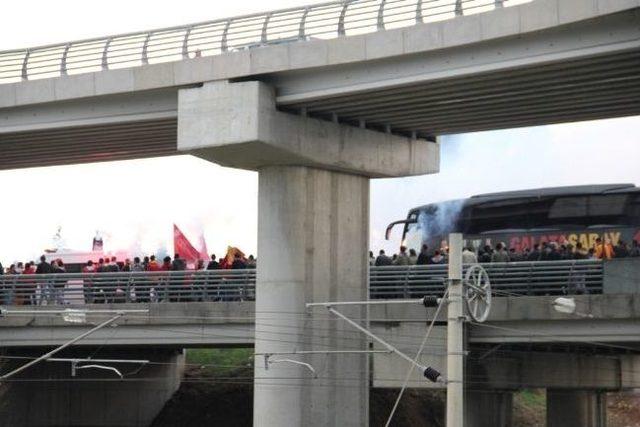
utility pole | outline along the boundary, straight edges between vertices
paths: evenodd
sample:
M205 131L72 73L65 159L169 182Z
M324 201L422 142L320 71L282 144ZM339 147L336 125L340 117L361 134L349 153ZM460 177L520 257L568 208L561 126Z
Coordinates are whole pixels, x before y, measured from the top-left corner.
M449 249L448 272L449 277L448 292L447 332L447 387L446 410L446 427L463 427L464 421L464 325L463 298L462 273L462 247L463 243L462 234L453 232L449 237Z

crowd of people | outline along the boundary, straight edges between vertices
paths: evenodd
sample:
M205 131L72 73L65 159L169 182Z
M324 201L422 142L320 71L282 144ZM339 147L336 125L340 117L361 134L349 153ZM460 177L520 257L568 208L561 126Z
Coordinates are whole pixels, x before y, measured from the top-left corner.
M514 248L509 248L502 242L497 243L493 248L488 244L476 250L471 247L464 247L462 255L463 263L467 264L474 263L491 263L529 261L550 261L596 259L603 260L617 258L640 257L640 244L637 240L633 240L630 245L621 240L615 245L597 238L592 248L585 248L579 241L575 246L570 244L559 244L555 242L545 242L533 245L532 249L526 248L519 252ZM425 243L419 252L414 249L408 249L404 246L400 247L399 253L389 256L381 249L377 257L370 251L369 256L369 263L373 266L394 266L441 264L447 264L449 254L448 247L444 246L432 251Z
M0 264L0 277L4 277L0 287L0 299L3 304L25 305L64 304L70 299L76 300L81 299L86 303L185 301L202 300L225 300L229 293L221 286L228 281L227 272L218 278L210 278L206 271L217 270L246 270L255 269L257 259L252 255L246 257L239 251L233 251L219 259L213 253L207 263L200 259L193 263L188 263L176 253L173 258L166 256L160 261L153 255L120 261L115 257L104 257L95 262L89 260L79 270L87 275L79 279L58 274L68 272L64 262L59 258L48 261L46 256L42 255L39 262L14 263L4 270ZM133 274L127 279L106 274L121 272L149 272L154 274L147 277ZM186 272L186 275L163 275L162 272ZM78 272L78 265L71 265L70 272ZM73 281L76 288L70 288Z
M230 283L228 273L218 276L197 272L216 270L242 270L255 269L257 261L253 254L246 257L237 249L220 258L213 254L207 262L201 259L188 263L177 252L173 258L166 256L159 260L153 255L120 261L115 257L104 257L95 262L89 260L80 269L78 265L72 265L70 272L81 272L90 276L82 276L78 293L85 303L178 301L183 300L236 300L237 295L232 296L223 288ZM622 240L615 245L597 238L592 248L584 248L579 242L575 245L546 242L518 251L500 242L493 247L486 245L478 249L464 247L462 254L462 263L499 263L525 261L549 261L594 259L603 260L617 258L640 257L640 243L634 239L629 246ZM69 279L67 275L56 279L57 274L69 272L62 259L56 258L49 261L44 254L37 265L34 261L13 263L5 270L0 263L0 276L4 275L0 296L3 304L39 305L44 304L64 304L69 295ZM427 245L422 245L420 252L401 246L399 253L389 256L381 249L377 257L369 251L369 261L371 266L400 266L448 264L449 251L445 244L432 252ZM187 275L159 275L137 276L133 274L127 279L100 273L115 273L119 272L167 272L187 272ZM232 287L233 293L238 290Z
M165 256L160 263L154 255L141 257L128 258L123 261L119 261L116 256L100 258L97 262L89 259L81 269L83 273L131 272L142 271L172 271L199 270L240 269L250 269L256 267L256 259L252 254L245 258L241 253L235 252L232 259L225 257L219 259L213 253L207 263L202 258L190 266L177 252L173 259L169 256ZM67 269L62 259L57 257L48 262L46 256L42 255L38 264L33 261L13 263L5 270L0 262L0 274L14 275L45 274L66 273Z

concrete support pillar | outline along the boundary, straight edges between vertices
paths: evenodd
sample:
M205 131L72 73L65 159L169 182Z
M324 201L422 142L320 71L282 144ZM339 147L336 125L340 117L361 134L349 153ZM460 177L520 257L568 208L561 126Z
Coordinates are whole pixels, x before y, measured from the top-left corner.
M305 302L367 300L368 261L369 178L409 176L437 172L439 168L439 143L281 112L276 107L275 89L257 81L231 83L218 81L179 91L178 112L178 150L227 166L259 171L258 264L256 298L254 420L255 426L368 426L368 356L363 354L272 354L306 350L366 350L367 342L364 336L324 310L305 311ZM351 306L340 310L346 315L365 322L367 307ZM284 358L311 364L318 374L317 379L303 366L277 360ZM264 353L271 354L265 361Z
M513 393L508 391L495 391L467 390L465 394L465 427L510 427L512 420L512 411Z
M297 350L367 350L366 338L322 309L305 312L305 302L367 300L368 263L369 179L362 176L307 167L289 166L270 166L259 169L258 249L259 261L257 274L255 350L257 354L286 352ZM272 355L266 365L264 357L255 357L254 426L368 426L368 357L364 354L316 354L310 355ZM351 307L340 311L355 319L364 319L366 307ZM318 379L306 368L289 362L275 362L284 358L293 359L311 364L317 373Z
M547 389L547 427L606 427L606 408L605 395L596 391L574 390L567 390Z

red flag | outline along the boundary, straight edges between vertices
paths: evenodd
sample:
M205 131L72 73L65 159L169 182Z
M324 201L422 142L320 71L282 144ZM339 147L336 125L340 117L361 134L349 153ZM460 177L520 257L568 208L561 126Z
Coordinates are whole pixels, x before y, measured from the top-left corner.
M199 258L199 251L194 248L190 242L178 227L174 223L174 254L179 254L181 258L185 260L189 264L195 264Z

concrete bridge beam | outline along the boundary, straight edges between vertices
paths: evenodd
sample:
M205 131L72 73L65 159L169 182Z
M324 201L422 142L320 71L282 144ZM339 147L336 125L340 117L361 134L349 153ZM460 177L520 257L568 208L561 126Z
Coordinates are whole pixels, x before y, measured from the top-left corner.
M259 171L266 166L304 166L372 177L397 177L439 172L439 144L421 139L415 139L339 123L280 112L276 109L275 92L273 88L261 82L253 81L234 83L218 81L205 83L202 87L180 90L178 105L178 151L189 153L225 166Z
M72 376L70 362L42 362L32 367L0 386L0 425L17 427L28 426L108 426L139 427L148 426L179 387L184 367L184 357L181 351L169 350L103 350L99 356L111 359L122 359L151 360L156 363L144 366L136 373L121 381L114 373L97 370L78 370L76 378ZM118 368L123 374L135 370L138 366L129 365L103 364ZM9 370L25 363L24 359L13 359L2 368ZM12 355L39 356L45 350L40 349ZM92 352L80 351L63 356L84 358Z

